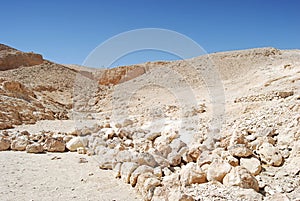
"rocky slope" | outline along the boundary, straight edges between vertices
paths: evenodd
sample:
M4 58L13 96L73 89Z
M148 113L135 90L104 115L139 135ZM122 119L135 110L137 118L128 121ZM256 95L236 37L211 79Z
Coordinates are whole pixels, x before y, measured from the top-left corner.
M74 151L92 156L98 161L100 168L113 170L116 177L136 188L146 200L297 200L300 196L300 139L300 104L300 50L278 50L274 48L255 49L211 54L183 61L163 62L153 62L127 67L103 70L88 69L83 67L57 65L47 61L31 67L22 67L0 72L1 82L1 101L8 104L1 108L1 117L2 129L25 123L32 123L44 119L71 119L75 126L72 131L66 132L51 131L51 126L46 130L27 132L21 129L2 130L0 145L1 150L25 150L30 153L65 151Z

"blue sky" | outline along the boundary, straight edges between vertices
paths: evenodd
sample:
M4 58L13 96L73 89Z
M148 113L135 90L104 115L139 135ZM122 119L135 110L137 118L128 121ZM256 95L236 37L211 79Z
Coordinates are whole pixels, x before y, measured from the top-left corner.
M172 0L123 0L97 1L89 0L85 1L79 0L70 1L65 0L39 1L30 0L24 1L11 0L1 2L0 7L0 42L14 47L23 51L32 51L43 54L44 58L60 63L81 64L91 51L106 40L120 33L141 28L160 28L172 30L188 36L204 48L208 53L258 47L274 47L282 49L300 49L300 1L294 0L226 0L213 0L209 1L195 0L178 1ZM122 65L154 60L164 60L177 59L172 55L162 52L146 51L131 54L117 61L115 65Z

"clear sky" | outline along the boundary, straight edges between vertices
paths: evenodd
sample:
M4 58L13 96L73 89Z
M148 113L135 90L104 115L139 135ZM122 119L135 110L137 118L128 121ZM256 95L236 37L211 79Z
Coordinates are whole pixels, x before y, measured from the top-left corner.
M2 1L0 3L0 42L24 51L32 51L43 54L45 58L59 63L70 64L81 64L91 51L104 41L117 34L134 29L145 28L160 28L173 30L190 37L205 49L208 53L258 47L274 47L282 49L300 49L300 1L296 0L189 0L182 1L172 0L97 0L68 0L53 0L49 1L33 0L20 1L16 0ZM146 52L149 56L140 53L132 54L115 65L122 65L152 60L162 60L175 59L170 54Z

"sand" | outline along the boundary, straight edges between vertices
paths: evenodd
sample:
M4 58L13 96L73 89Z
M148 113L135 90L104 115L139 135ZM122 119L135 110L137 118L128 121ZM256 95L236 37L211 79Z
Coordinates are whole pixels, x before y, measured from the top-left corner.
M121 201L142 200L141 198L130 185L125 184L120 180L116 179L111 171L100 170L97 166L97 160L93 157L70 152L64 153L29 154L25 152L4 151L6 152L0 152L0 165L1 169L0 184L0 196L2 201L11 201L26 200L37 201L42 200L46 201L55 200L85 200L96 201L94 200L105 201L119 200ZM85 163L79 163L80 158L84 158L89 162Z

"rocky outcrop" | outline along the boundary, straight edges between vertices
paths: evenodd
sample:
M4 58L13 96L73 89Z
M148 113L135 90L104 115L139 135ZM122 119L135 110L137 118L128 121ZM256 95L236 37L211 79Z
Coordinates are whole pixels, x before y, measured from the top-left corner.
M21 52L9 47L2 44L0 44L1 45L0 50L0 71L9 70L21 67L27 67L42 64L44 61L42 55L33 53L27 53Z
M144 67L140 66L125 66L116 68L110 69L108 69L102 72L98 79L99 79L99 84L102 85L114 85L133 79L137 77L146 73L146 71Z

